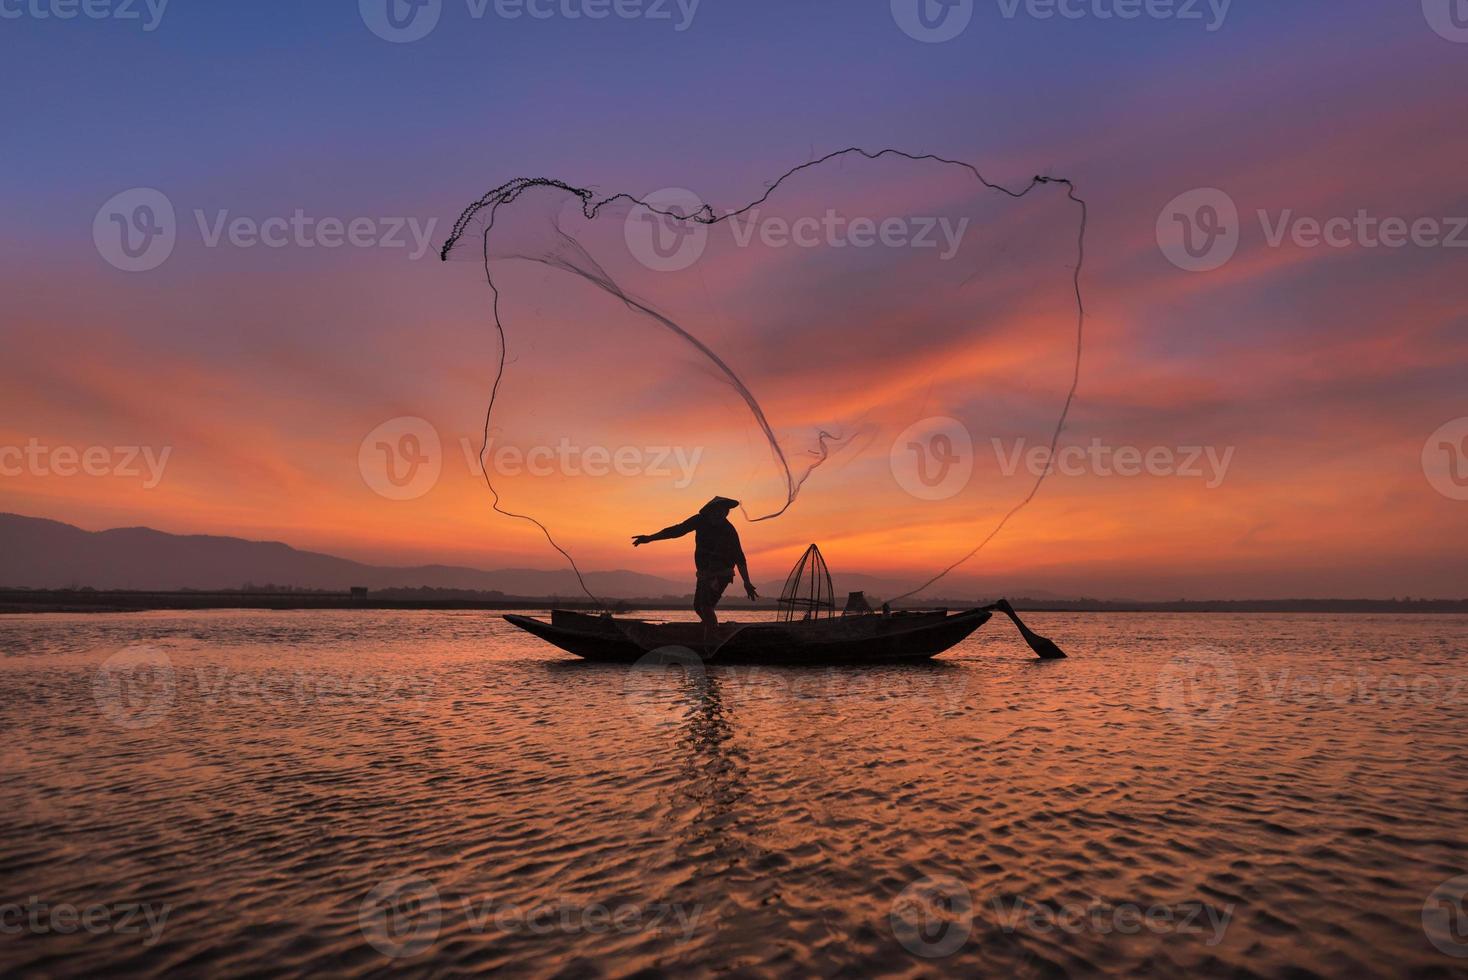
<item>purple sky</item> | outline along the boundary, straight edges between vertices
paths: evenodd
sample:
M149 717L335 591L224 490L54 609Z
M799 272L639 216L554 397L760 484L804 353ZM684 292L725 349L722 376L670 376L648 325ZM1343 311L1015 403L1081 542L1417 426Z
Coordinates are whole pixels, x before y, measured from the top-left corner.
M1099 473L1094 457L1057 477L968 571L982 579L1100 596L1461 595L1468 591L1468 221L1462 93L1468 77L1468 4L1461 1L960 3L943 18L932 0L839 2L564 0L323 3L91 3L67 20L65 0L0 2L7 107L0 201L5 351L0 373L0 508L96 528L130 524L270 538L365 559L558 566L536 530L494 515L460 448L478 436L497 346L474 263L439 264L435 253L463 205L510 178L545 175L608 192L688 188L720 210L746 203L789 167L847 145L963 158L1009 187L1038 174L1072 178L1090 205L1086 361L1063 446L1212 451L1228 468L1213 475ZM974 293L915 269L908 253L796 253L768 243L702 259L698 278L642 276L657 302L696 313L796 446L835 420L869 439L815 477L789 517L745 532L751 555L782 570L811 539L849 569L921 577L983 536L1027 481L997 472L1005 454L1040 441L1065 377L1069 213L1056 202L970 203L940 175L852 170L790 188L769 213L820 215L825 207L974 216L986 278ZM593 331L561 284L529 280L512 302L557 322L567 355L558 366L511 329L510 442L579 432L613 446L702 441L717 461L688 486L566 475L518 484L590 567L678 572L687 555L627 553L624 537L687 516L712 484L767 497L771 475L742 411L715 393L692 407L680 401L676 356L606 312ZM919 419L952 417L969 429L977 459L972 487L937 503L903 494L892 440ZM374 428L404 416L428 421L442 441L441 478L407 501L375 493L360 450ZM57 447L171 450L159 478L61 473ZM119 247L121 228L162 199L169 252L130 257ZM607 368L646 345L659 357L639 388ZM970 299L987 314L982 330L956 327L944 296ZM1205 232L1221 201L1220 229L1239 238L1230 256Z

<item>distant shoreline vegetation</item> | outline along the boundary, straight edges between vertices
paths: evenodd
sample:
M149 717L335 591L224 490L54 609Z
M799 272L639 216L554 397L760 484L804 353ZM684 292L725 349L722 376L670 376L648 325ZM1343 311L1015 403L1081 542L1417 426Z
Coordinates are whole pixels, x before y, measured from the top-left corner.
M323 609L409 610L590 609L601 608L583 596L517 596L496 592L434 588L395 588L376 590L330 591L267 585L248 585L236 591L181 590L171 591L97 590L85 587L61 589L0 588L0 614L51 612L116 612L165 610L244 609L291 610ZM1021 612L1150 613L1468 614L1468 599L1326 599L1158 601L1079 599L1033 599L1011 596L1011 601ZM692 596L666 596L607 600L610 607L618 613L691 609ZM994 598L936 598L900 604L900 608L970 608L990 603ZM742 610L774 610L773 600L754 604L726 603L721 610L734 618ZM868 596L875 606L881 597Z

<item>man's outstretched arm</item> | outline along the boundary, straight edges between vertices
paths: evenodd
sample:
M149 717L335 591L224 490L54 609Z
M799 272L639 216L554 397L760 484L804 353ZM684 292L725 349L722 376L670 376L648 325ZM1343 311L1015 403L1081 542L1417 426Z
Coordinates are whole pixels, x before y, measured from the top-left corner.
M695 530L696 517L691 517L683 522L663 529L651 535L638 535L631 540L634 547L656 541L674 539L685 535Z
M736 567L743 581L746 594L752 602L758 598L758 594L750 579L748 571L747 562L744 555L741 550Z

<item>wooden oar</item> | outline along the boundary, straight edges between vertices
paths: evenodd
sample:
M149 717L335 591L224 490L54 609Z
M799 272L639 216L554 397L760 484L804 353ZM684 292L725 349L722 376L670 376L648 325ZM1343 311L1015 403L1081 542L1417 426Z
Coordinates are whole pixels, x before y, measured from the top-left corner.
M1037 656L1043 659L1065 659L1066 655L1053 641L1030 630L1022 621L1008 600L1002 599L992 605L983 608L991 611L996 610L1003 612L1014 622L1022 636Z

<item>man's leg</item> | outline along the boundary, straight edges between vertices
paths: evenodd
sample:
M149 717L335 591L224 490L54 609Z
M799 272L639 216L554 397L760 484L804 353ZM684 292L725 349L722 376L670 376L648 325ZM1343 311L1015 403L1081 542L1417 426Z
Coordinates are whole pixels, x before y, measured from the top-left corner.
M703 576L698 576L694 596L694 610L705 627L706 633L714 628L717 624L715 609L717 602L717 598L714 594L711 581Z
M732 582L732 578L712 578L700 576L696 586L694 608L704 626L704 643L706 651L712 652L714 644L717 621L715 609L727 586Z

